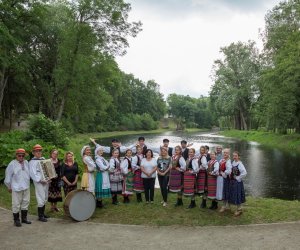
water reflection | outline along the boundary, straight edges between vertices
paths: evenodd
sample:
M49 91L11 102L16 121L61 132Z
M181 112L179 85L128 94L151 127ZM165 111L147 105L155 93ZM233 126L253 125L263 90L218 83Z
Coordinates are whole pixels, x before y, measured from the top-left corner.
M167 137L170 141L170 146L173 147L180 144L180 141L184 139L189 143L194 142L193 146L195 149L199 149L201 145L207 145L213 149L216 145L220 145L224 148L229 147L232 153L235 150L240 151L242 160L247 170L248 174L244 182L247 195L258 197L274 197L284 199L300 199L300 186L299 182L300 176L300 167L299 169L300 156L294 153L289 154L276 149L271 149L263 146L255 142L248 142L236 140L232 138L227 138L216 134L200 133L168 132L161 134L157 134L145 135L146 139L145 143L150 147L155 147L156 148L162 145L162 140ZM122 145L130 145L136 143L138 136L131 135L117 137L122 143ZM102 145L110 145L111 138L99 140Z

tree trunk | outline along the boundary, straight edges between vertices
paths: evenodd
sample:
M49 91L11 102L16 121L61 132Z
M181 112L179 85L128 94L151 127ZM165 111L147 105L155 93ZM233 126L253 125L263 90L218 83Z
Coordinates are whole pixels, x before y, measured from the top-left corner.
M56 120L59 121L61 120L64 109L66 97L66 96L65 94L62 98L58 111L57 117Z
M8 78L8 76L5 76L6 70L4 67L1 71L0 86L0 113L2 109L2 103L4 95L4 91L6 87Z
M245 119L243 112L240 110L240 115L242 127L243 130L248 130L248 127L246 122Z

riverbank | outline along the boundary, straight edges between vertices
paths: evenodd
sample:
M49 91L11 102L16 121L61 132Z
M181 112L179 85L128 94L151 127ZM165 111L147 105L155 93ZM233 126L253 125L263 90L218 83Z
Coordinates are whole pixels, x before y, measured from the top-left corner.
M93 216L89 221L113 224L143 225L152 226L210 226L243 225L281 222L300 221L300 204L297 200L293 201L286 201L278 199L247 197L247 202L243 205L244 212L239 218L233 217L234 207L232 207L232 212L221 214L217 211L213 211L209 209L199 209L201 198L196 197L196 201L197 207L193 209L186 209L190 202L189 198L183 198L184 206L175 209L176 194L169 194L169 206L163 207L161 203L161 198L160 191L156 188L155 195L154 204L137 203L134 195L129 204L123 204L121 195L119 198L120 204L116 206L111 204L111 199L105 199L104 203L106 207L102 209L97 208ZM11 196L4 185L0 185L0 207L11 209ZM64 215L62 202L57 204L61 212L50 212L50 207L48 203L45 212L53 218L57 218L71 220ZM31 200L29 209L29 213L33 215L37 214L35 194L33 185L31 185ZM210 201L207 205L210 206Z
M270 132L252 131L229 130L224 130L226 131L220 131L219 134L220 134L227 137L232 137L248 141L254 141L272 148L277 148L284 151L287 151L300 153L300 134L288 134L286 135L278 134Z

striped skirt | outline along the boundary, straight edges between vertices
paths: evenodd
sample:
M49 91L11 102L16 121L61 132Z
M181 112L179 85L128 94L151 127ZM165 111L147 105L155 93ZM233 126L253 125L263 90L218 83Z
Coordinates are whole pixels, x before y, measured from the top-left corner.
M206 190L207 192L207 174L206 170L200 170L198 174L197 173L197 178L196 183L197 193L200 193L201 194L205 192Z
M183 183L183 195L188 196L193 196L195 193L195 185L196 175L189 172L190 171L185 171L187 172L184 172Z
M98 198L110 198L111 196L111 192L110 188L106 189L104 189L102 188L103 182L103 177L102 172L97 172L96 176L95 191L95 197Z
M246 199L245 198L245 194L243 182L239 182L236 180L230 180L229 189L229 203L236 205L241 205L239 204L245 203Z
M138 193L144 192L143 178L142 180L141 175L141 170L139 169L134 172L133 183L133 191L137 192Z
M123 186L122 194L130 195L133 194L133 180L134 176L133 172L130 171L125 177L124 175Z
M216 199L216 192L217 184L217 180L216 176L208 174L207 177L207 198L212 199Z
M182 191L183 174L179 170L173 169L172 168L170 172L169 183L169 191L177 193Z
M216 185L217 185L216 190L216 199L220 201L223 200L223 188L224 178L221 176L217 176Z

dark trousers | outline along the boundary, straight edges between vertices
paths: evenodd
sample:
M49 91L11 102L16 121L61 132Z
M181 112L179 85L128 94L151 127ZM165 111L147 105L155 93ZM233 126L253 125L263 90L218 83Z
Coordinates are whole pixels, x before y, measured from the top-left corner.
M158 175L158 177L161 193L164 202L167 202L168 192L168 188L169 176L162 176Z
M155 178L143 178L143 181L145 193L145 197L146 201L153 201L154 197L154 190L155 182Z

